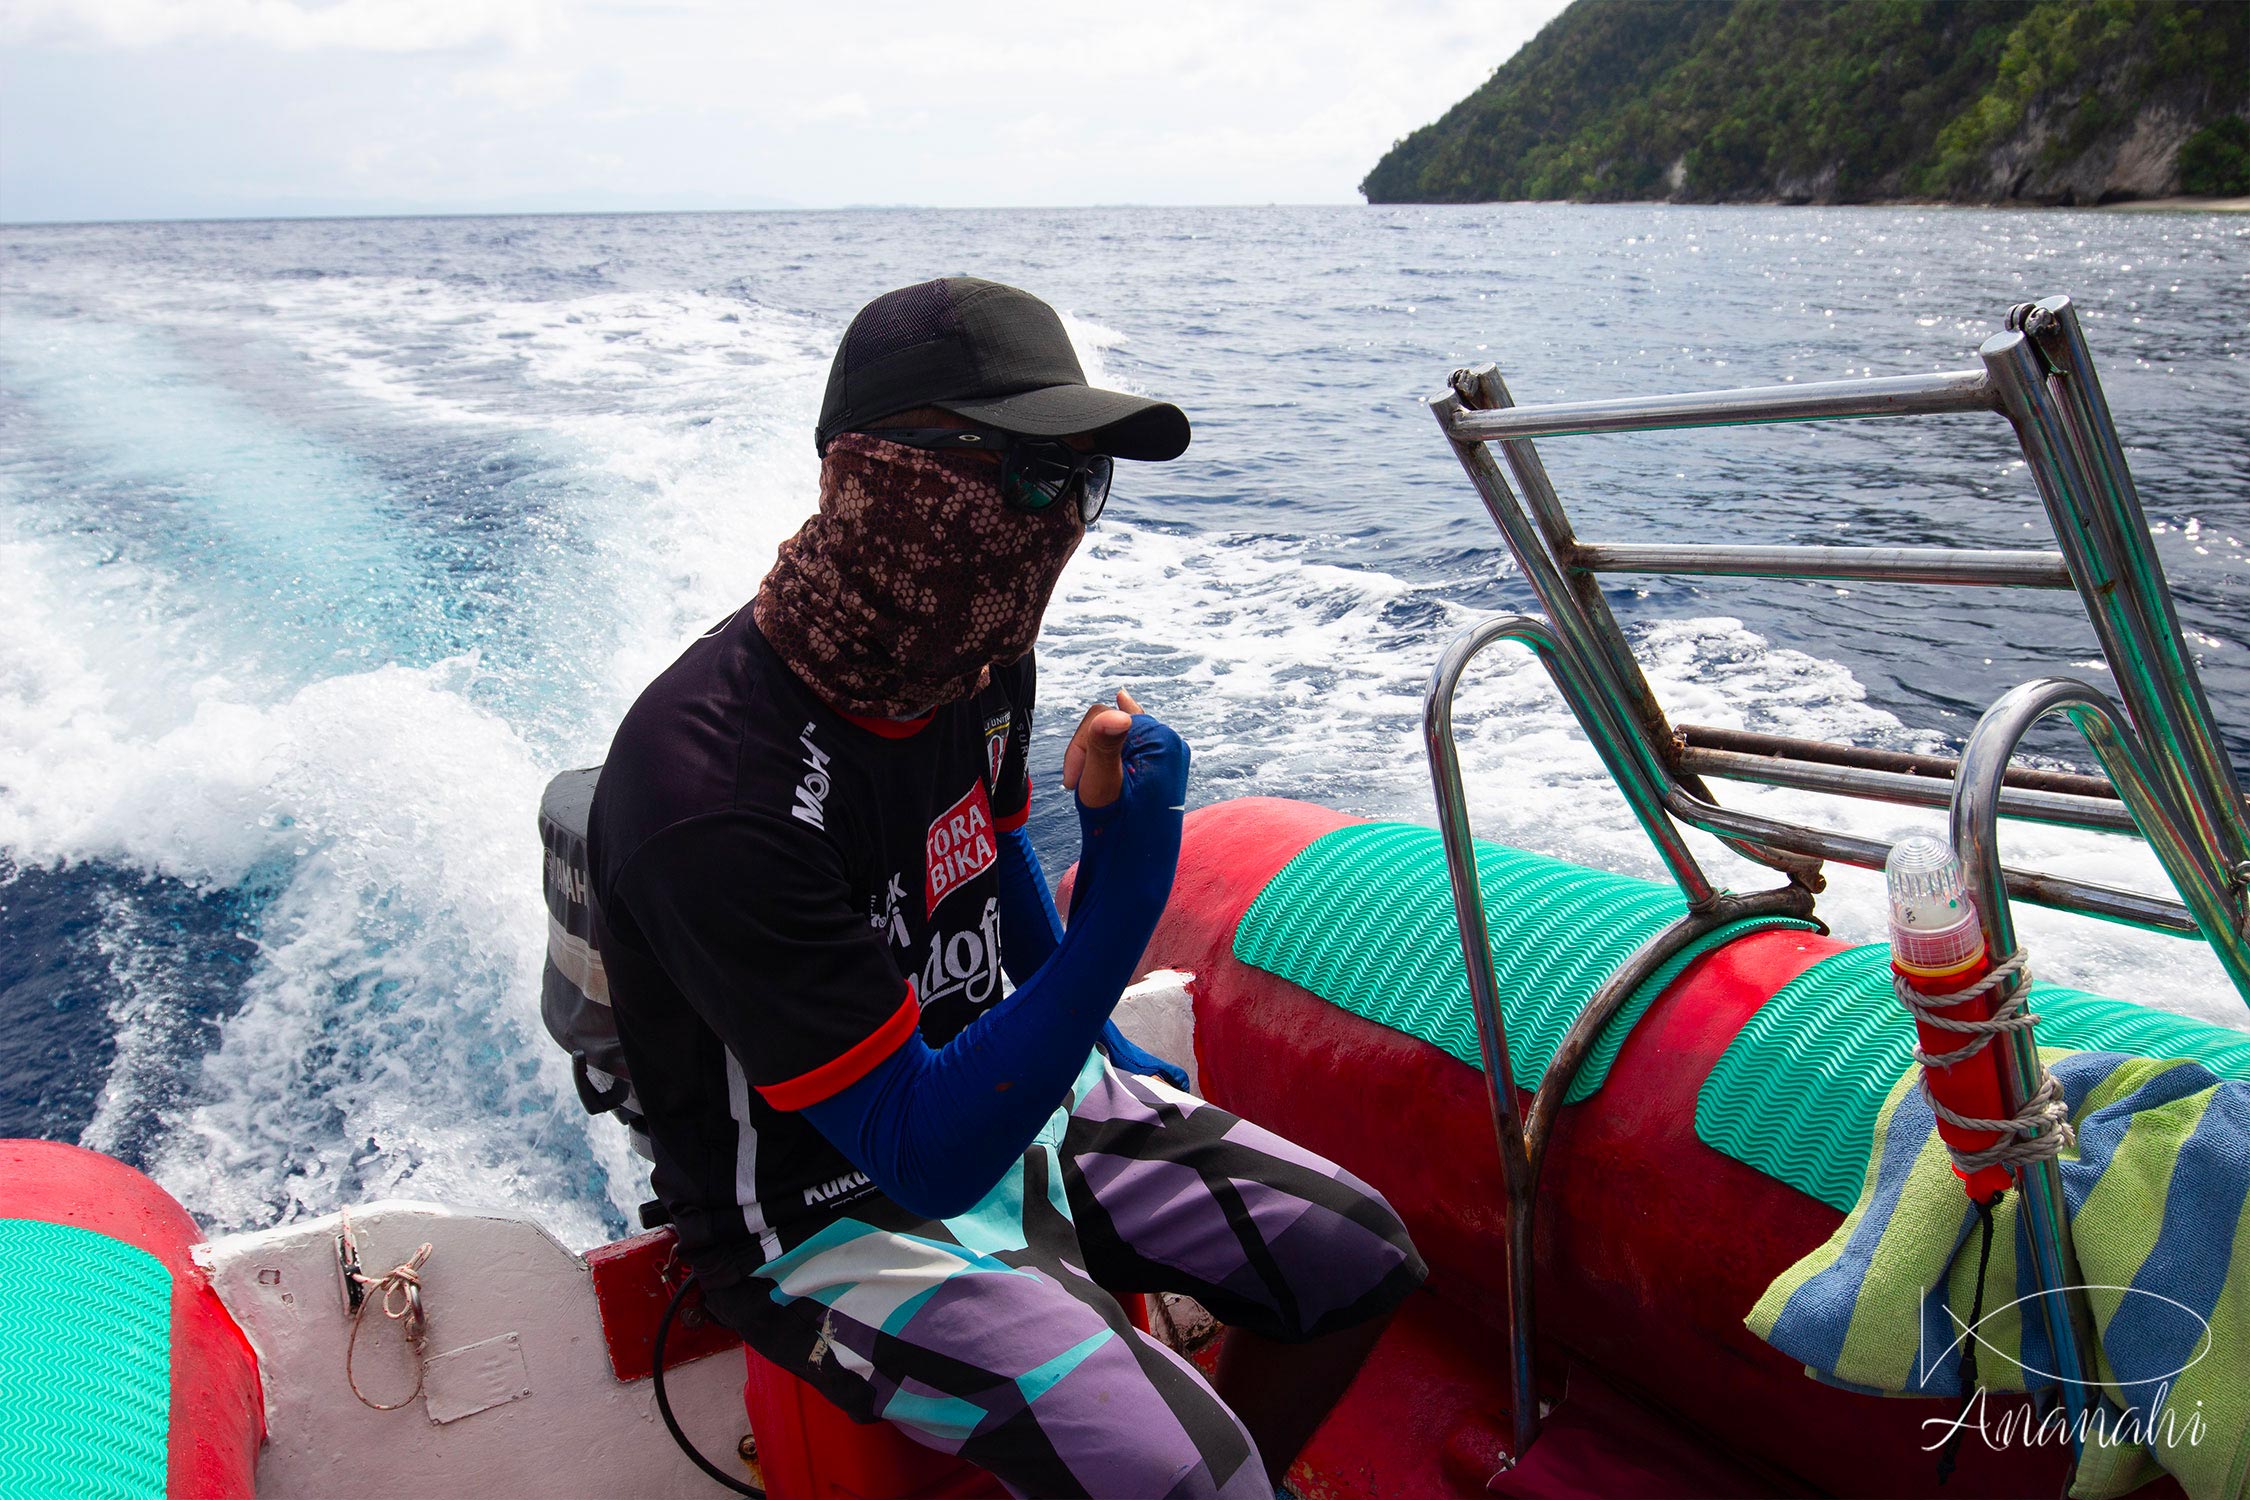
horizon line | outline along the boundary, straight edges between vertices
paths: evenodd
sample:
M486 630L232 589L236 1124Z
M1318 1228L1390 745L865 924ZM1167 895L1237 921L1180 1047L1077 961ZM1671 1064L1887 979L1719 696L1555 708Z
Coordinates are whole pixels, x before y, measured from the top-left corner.
M1910 198L1834 203L1770 201L1734 202L1685 202L1661 198L1624 200L1514 199L1463 202L1365 201L1174 203L1120 201L1071 204L940 205L911 203L814 206L783 205L731 208L525 209L206 214L79 218L0 219L0 229L107 227L165 225L573 218L620 218L786 214L1060 212L1130 209L1205 210L1419 208L1457 210L1518 206L1709 209L1764 209L1769 208L2123 212L2170 211L2233 213L2250 211L2250 195L2175 195L2083 205L2044 204L2033 201L1972 202Z
M1125 201L1035 205L1027 204L947 205L908 203L811 206L773 204L742 208L520 209L473 210L437 209L189 214L78 218L0 218L0 228L90 227L171 224L342 222L413 220L588 217L658 217L769 214L828 214L906 212L1058 212L1119 209L1215 209L1346 208L1416 206L1470 207L1487 205L1370 205L1363 201L1336 200L1315 202L1166 203Z

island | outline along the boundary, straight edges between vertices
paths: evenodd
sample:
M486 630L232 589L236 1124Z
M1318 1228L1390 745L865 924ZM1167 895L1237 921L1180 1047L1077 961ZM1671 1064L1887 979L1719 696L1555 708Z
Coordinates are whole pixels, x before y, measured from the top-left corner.
M2250 4L2210 0L1577 0L1442 117L1393 144L1359 187L1369 203L1460 203L1516 200L1834 203L1925 201L2079 206L2190 195L2250 195Z

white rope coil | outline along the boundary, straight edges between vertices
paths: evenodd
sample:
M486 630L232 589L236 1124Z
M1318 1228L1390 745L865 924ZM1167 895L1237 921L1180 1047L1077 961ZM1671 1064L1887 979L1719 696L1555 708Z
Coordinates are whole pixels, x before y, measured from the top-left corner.
M1894 973L1894 993L1919 1022L1969 1039L1955 1050L1933 1054L1917 1044L1913 1055L1923 1069L1921 1085L1937 1118L1959 1128L1997 1134L2003 1139L1983 1151L1965 1152L1945 1143L1956 1168L1966 1176L1994 1165L2017 1166L2054 1157L2076 1141L2059 1081L2042 1064L2039 1085L2012 1119L1963 1116L1945 1105L1929 1089L1929 1069L1957 1065L1981 1053L1999 1035L2032 1029L2039 1017L2027 1008L2031 980L2027 954L2020 949L1973 984L1945 994L1923 994ZM1975 1021L1947 1013L2005 986L2005 993L1989 1018Z

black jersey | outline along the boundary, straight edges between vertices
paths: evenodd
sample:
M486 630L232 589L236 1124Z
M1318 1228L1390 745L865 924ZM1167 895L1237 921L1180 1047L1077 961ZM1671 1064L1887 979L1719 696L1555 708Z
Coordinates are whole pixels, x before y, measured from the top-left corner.
M775 1226L830 1212L874 1187L797 1111L841 1091L885 1059L914 1028L939 1046L1001 996L998 838L1028 816L1027 752L1035 679L1032 657L995 671L989 687L913 723L859 719L828 707L777 657L744 608L697 641L642 693L617 732L591 808L588 841L598 937L621 1041L654 1147L654 1184L689 1251L760 1237Z

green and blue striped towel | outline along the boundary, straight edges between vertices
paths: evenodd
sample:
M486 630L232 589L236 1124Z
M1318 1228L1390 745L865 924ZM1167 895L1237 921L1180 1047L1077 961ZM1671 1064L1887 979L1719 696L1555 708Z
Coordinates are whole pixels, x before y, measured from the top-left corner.
M2151 1461L2172 1474L2193 1500L2242 1500L2250 1491L2250 1083L2221 1079L2195 1062L2136 1058L2110 1052L2045 1052L2064 1090L2079 1141L2059 1162L2080 1276L2098 1333L2104 1403L2072 1492L2082 1500L2106 1500L2154 1477ZM1927 1099L1909 1070L1884 1102L1858 1203L1832 1237L1775 1281L1746 1320L1752 1331L1826 1381L1876 1393L1963 1397L1961 1351L1976 1290L1976 1215L1953 1175ZM2055 1369L2033 1293L2011 1192L1999 1209L1978 1337L1978 1384L1988 1391L2026 1390L2026 1372ZM1971 1442L1983 1413L1970 1408Z

